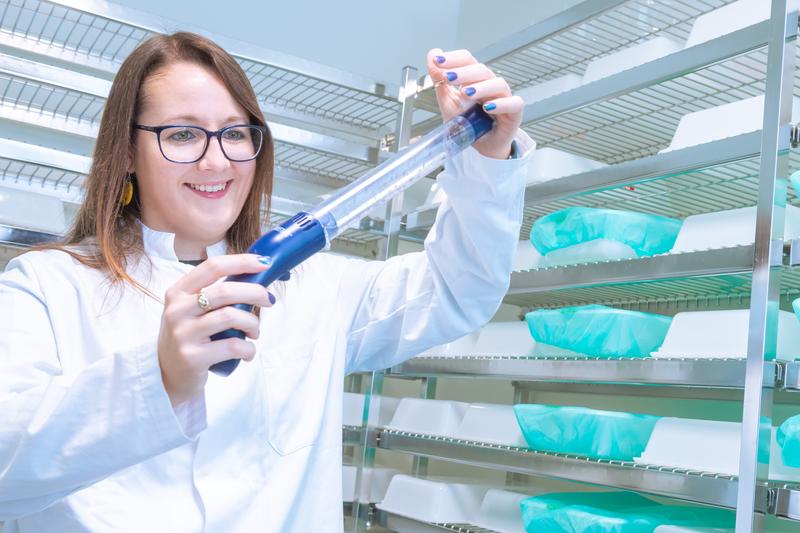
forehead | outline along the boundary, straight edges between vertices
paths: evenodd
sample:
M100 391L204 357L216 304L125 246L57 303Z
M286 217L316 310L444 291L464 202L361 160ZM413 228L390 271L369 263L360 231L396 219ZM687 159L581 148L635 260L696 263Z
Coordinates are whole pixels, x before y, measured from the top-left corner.
M227 88L218 74L206 67L195 63L177 62L160 68L147 77L142 86L142 106L140 117L157 120L171 117L188 116L197 117L210 124L236 116L246 120L247 114Z

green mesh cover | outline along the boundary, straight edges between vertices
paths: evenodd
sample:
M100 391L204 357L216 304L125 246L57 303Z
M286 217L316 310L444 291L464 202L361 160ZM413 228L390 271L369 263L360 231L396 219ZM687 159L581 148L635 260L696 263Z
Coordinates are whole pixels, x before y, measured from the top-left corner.
M590 493L577 493L555 493L525 499L520 504L523 522L528 533L651 533L660 525L671 525L689 527L722 528L733 528L735 524L735 514L728 510L680 506L662 505L637 494L628 492Z
M583 407L537 405L533 404L520 404L514 406L514 411L521 430L530 448L534 450L585 456L598 459L617 460L632 460L642 454L646 447L654 427L660 416L596 410Z
M551 251L602 238L620 242L631 247L639 257L648 256L669 252L675 243L682 224L681 220L655 215L624 211L578 207L571 207L539 218L532 226L529 240L543 256Z
M585 306L538 310L525 315L531 335L538 342L597 357L647 357L661 346L672 321L671 317L641 312L622 310L599 305Z

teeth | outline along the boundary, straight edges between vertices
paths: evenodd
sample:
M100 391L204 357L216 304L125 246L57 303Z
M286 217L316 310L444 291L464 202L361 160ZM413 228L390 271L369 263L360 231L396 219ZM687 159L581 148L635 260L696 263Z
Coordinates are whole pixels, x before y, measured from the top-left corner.
M189 184L190 187L196 190L203 192L217 192L222 190L226 188L227 183L220 184L211 186L201 185Z

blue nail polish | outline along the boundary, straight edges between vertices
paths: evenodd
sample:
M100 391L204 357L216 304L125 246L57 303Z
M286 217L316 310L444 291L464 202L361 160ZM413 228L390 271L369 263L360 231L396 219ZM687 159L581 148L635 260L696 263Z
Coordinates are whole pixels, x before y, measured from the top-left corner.
M435 59L436 63L441 64L445 62L446 60L447 59L443 56L436 56Z
M276 302L276 298L273 294L268 292L268 297L271 304L274 305Z
M469 87L464 90L466 95L471 97L472 96L476 93L476 90L474 88L470 87Z
M484 109L487 111L491 111L497 108L495 103L489 103L484 106Z
M258 261L265 265L270 266L272 265L272 258L269 256L259 256Z
M447 72L446 74L448 81L452 82L456 80L457 78L457 74L454 72Z

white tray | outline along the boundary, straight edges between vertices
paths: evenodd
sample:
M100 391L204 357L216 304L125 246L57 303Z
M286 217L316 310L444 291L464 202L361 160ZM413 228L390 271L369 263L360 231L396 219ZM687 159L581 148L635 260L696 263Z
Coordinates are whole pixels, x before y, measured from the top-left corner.
M520 502L530 496L525 494L497 489L490 489L486 493L473 523L476 526L501 533L525 533L525 529L521 514Z
M383 500L377 507L385 511L426 522L441 523L472 523L488 488L473 485L456 483L447 483L416 478L404 475L396 475L392 480Z
M652 354L652 358L741 358L746 357L749 320L749 310L735 310L703 311L677 313L674 317L664 341L659 350ZM793 359L800 354L800 324L792 312L779 311L777 354L777 359Z
M513 407L509 405L474 403L469 405L461 422L452 435L454 438L471 441L526 448L528 447L513 411Z
M535 150L530 154L528 164L528 174L527 185L545 182L562 177L598 169L607 166L606 164L587 158L552 148L546 147Z
M677 253L750 244L754 243L757 207L752 207L742 208L689 216L684 220L674 246L670 253ZM786 239L796 238L800 237L800 208L787 204L785 211L785 222L784 235Z
M531 336L527 323L523 321L503 321L499 322L491 322L479 330L477 341L471 354L479 356L506 355L523 356L532 355L535 349L536 343Z
M449 343L444 344L433 347L418 355L420 357L456 357L473 354L478 338L479 330L466 335Z
M518 242L517 248L512 265L512 271L522 271L534 269L539 267L543 257L529 240L522 240Z
M364 468L362 475L362 482L359 500L361 502L376 503L382 501L385 495L392 478L400 473L397 470L385 468ZM358 466L344 465L342 474L343 492L343 502L353 502L355 499L355 489L357 470Z
M464 402L411 398L402 398L399 403L392 419L387 427L402 431L432 435L450 436L456 432L466 413L469 404Z
M597 80L623 71L671 54L682 49L684 43L671 38L660 36L648 41L611 54L593 61L589 63L583 77L582 83L587 84Z
M363 394L345 392L343 402L343 417L342 424L348 426L361 426L363 414L365 395ZM380 396L379 413L376 425L380 426L384 426L391 421L400 399L387 396Z
M770 17L770 0L740 0L700 16L695 21L686 43L686 47L694 46L760 22L766 20ZM787 13L800 4L797 0L788 0L787 5Z
M761 95L684 115L681 119L669 147L659 153L663 153L747 133L761 130L763 123L764 95ZM800 98L794 96L792 106L792 122L800 120Z
M554 250L544 255L539 262L539 268L618 260L634 259L638 257L635 251L629 245L608 239L595 239L589 241Z
M59 234L64 232L66 224L63 204L58 198L26 191L0 187L0 223L18 227Z
M641 457L633 461L640 464L648 464L729 475L738 475L739 467L739 445L741 434L741 423L726 422L664 417L656 423L647 446ZM769 478L775 481L800 482L800 468L786 467L781 458L781 451L776 438L777 430L773 428L771 438Z
M577 74L566 74L566 75L535 85L523 88L515 92L516 95L521 97L527 104L548 98L557 94L571 90L581 85L582 81L582 77Z

